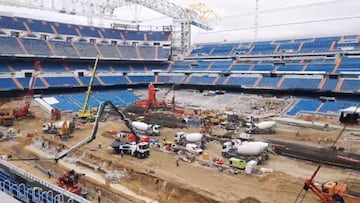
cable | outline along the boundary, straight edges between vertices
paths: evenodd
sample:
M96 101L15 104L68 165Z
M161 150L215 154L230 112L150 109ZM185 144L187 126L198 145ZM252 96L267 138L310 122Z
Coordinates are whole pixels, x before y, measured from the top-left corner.
M240 28L228 29L215 31L203 32L202 32L198 34L209 34L226 32L233 31L245 30L249 30L261 28L265 28L278 27L292 25L305 24L323 22L336 21L340 20L344 20L360 18L360 15L355 15L357 16L349 16L333 18L320 19L316 20L311 20L295 22L284 23L268 25L259 26L255 27L255 26Z
M303 4L292 6L281 7L272 9L265 10L261 10L256 12L246 12L234 15L224 16L219 18L219 19L230 18L234 17L252 15L257 14L270 13L280 11L293 9L304 8L315 6L322 6L325 4L331 3L335 3L341 0L329 0L331 1L320 2L308 4Z

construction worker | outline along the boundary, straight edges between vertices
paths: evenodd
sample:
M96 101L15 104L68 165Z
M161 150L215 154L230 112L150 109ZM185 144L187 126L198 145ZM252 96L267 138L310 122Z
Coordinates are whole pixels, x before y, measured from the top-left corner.
M98 203L102 202L101 201L101 191L99 190L97 191L97 195Z

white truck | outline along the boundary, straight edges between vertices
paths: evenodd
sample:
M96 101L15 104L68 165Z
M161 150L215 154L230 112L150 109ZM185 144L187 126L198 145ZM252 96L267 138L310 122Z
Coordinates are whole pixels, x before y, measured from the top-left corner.
M265 142L255 141L251 142L245 141L243 142L240 140L235 139L235 140L230 141L223 143L222 150L222 156L226 158L230 158L233 157L241 159L248 161L253 160L260 162L268 159L268 150L269 144Z
M137 121L133 121L131 124L134 131L138 132L138 135L149 136L159 136L160 134L160 125L156 125L148 124L143 122Z
M126 142L116 141L112 143L111 148L115 150L115 152L120 153L128 154L129 155L142 159L149 157L150 153L149 147L149 143L145 142L138 142L140 143L132 142Z
M184 146L189 143L196 144L199 146L203 149L206 147L206 140L203 134L199 133L193 133L177 132L175 135L174 140L176 144Z
M52 122L44 123L42 127L42 131L48 133L52 134L56 134L61 130L65 128L67 128L69 133L72 133L75 127L74 123L71 121L59 121L55 122Z
M245 130L246 133L253 134L272 134L276 133L275 129L277 124L275 121L265 121L258 123L250 122L246 123Z

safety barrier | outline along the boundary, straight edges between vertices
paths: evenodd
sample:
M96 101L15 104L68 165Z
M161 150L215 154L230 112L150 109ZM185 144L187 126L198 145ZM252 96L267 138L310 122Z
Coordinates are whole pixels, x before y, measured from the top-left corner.
M50 189L49 191L43 191L43 189L39 187L27 188L24 183L17 183L8 179L2 180L7 177L3 176L0 182L0 190L1 190L19 200L25 203L39 202L50 203L64 203L65 198L68 203L91 203L91 202L81 197L55 185L36 177L17 167L2 159L0 159L0 165L4 166L14 173L29 181L36 182Z

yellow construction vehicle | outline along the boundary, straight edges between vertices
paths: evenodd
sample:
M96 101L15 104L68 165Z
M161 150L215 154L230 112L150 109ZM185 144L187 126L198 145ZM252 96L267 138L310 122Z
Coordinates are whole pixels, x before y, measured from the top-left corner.
M83 121L84 122L90 122L95 120L94 113L95 115L97 111L94 109L90 109L89 105L89 101L92 87L95 76L96 71L99 59L99 55L97 55L94 66L92 72L91 78L89 82L88 88L86 93L86 97L83 106L83 108L78 112L77 117L79 119Z

